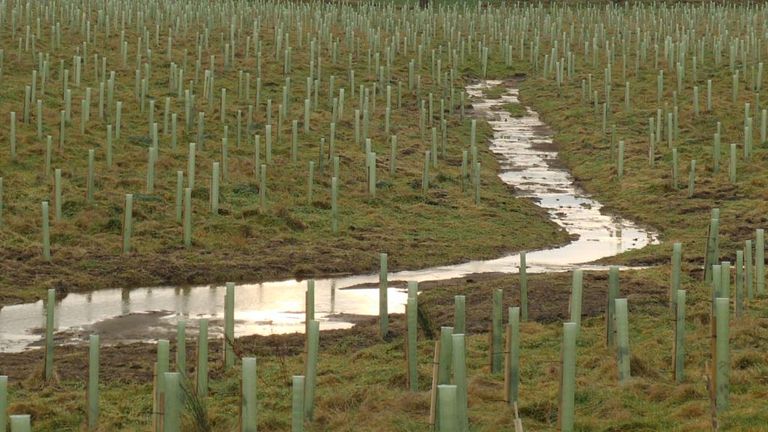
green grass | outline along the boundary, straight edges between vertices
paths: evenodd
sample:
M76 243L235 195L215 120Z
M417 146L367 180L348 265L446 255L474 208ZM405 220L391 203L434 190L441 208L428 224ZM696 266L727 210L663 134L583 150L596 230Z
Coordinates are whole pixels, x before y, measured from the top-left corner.
M710 342L708 288L691 275L693 267L686 266L682 285L688 292L686 339L686 378L682 384L675 384L671 364L673 321L665 303L668 271L662 268L621 273L621 294L629 298L631 368L632 378L626 386L619 386L614 351L605 346L603 307L606 284L605 273L588 273L585 278L585 313L577 349L576 430L661 430L708 431L709 401L703 376L709 356ZM308 431L397 430L428 431L429 395L434 340L419 336L419 392L406 391L402 315L392 315L392 339L387 342L376 341L377 324L373 319L351 330L322 333L314 423L308 424ZM503 401L503 376L488 373L488 336L482 333L490 324L491 290L505 289L504 307L517 304L516 275L472 282L461 280L426 288L419 299L434 329L453 323L453 295L467 295L467 310L470 419L475 431L489 431L512 428L513 411ZM521 385L519 411L526 430L556 431L560 345L563 324L548 321L567 311L570 274L531 275L531 315L540 321L523 323L521 331ZM765 391L762 381L768 363L761 353L766 347L768 304L764 298L750 302L748 316L733 320L731 331L731 408L719 417L723 430L757 430L768 418L762 403ZM151 410L151 349L103 348L103 355L122 353L123 360L104 365L102 393L102 430L145 430ZM302 337L298 336L246 337L238 341L244 353L258 356L259 428L280 431L289 429L290 376L303 373ZM79 430L83 417L84 386L71 378L84 376L86 352L82 349L60 350L59 371L70 377L51 387L33 380L11 391L11 412L32 412L37 430ZM239 402L239 369L224 372L219 369L220 344L213 344L211 391L207 404L213 430L230 430L236 426Z
M182 285L238 281L248 282L339 273L366 273L376 270L378 252L389 252L391 269L410 269L500 256L507 252L555 245L568 241L564 231L548 220L545 213L529 201L515 198L497 176L498 164L485 145L478 146L481 166L481 204L477 207L472 193L462 189L460 170L462 151L469 148L469 118L459 119L458 92L453 107L446 106L447 140L436 167L430 167L430 190L424 195L421 188L424 153L431 146L431 127L436 127L440 138L440 96L449 101L449 89L430 80L428 61L417 72L423 76L420 94L407 91L408 71L401 58L392 67L393 105L397 104L397 81L403 81L402 108L393 110L390 134L398 134L397 174L389 175L390 145L384 130L385 99L380 89L371 116L369 133L377 161L377 197L368 196L363 150L355 143L353 114L359 106L359 89L351 96L346 49L342 50L338 62L325 61L318 108L312 112L310 133L303 133L304 77L309 74L309 53L296 47L293 62L290 109L280 131L273 136L274 161L267 170L268 206L259 206L259 180L255 174L253 140L245 130L248 106L254 103L256 92L256 59L239 51L235 66L225 71L218 46L212 46L203 53L216 56L216 87L212 105L204 100L202 78L193 86L198 98L192 113L205 112L205 142L197 143L196 184L193 194L193 247L182 247L182 224L175 222L176 172L181 169L187 177L187 143L197 140L197 125L185 128L183 99L168 91L169 64L162 49L154 57L148 98L156 100L155 117L161 132L154 193L146 193L147 150L150 143L147 112L141 110L133 88L134 63L123 66L117 39L97 43L89 53L104 56L117 75L115 101L123 101L122 134L114 143L114 168L105 167L106 125L114 121L114 107L102 121L97 114L98 84L89 58L79 88L74 86L74 71L68 51L50 51L51 73L43 99L43 135L53 135L52 169L63 169L62 221L51 221L52 262L44 263L41 250L40 201L50 200L53 215L52 173L44 173L44 140L37 139L35 111L29 124L22 123L23 90L37 61L31 55L5 60L0 102L4 112L17 111L18 160L3 157L0 166L4 182L3 221L0 233L0 305L40 299L47 288L78 291L120 286ZM330 189L331 161L320 161L320 139L325 138L324 156L328 158L331 112L328 100L328 76L336 75L334 97L342 86L346 89L344 115L336 129L336 151L340 159L339 207L340 234L331 232ZM284 80L281 62L263 59L261 105L255 107L252 133L261 134L261 162L265 162L266 99L273 100L272 124L275 131ZM229 174L222 182L219 215L212 215L209 205L212 162L221 161L220 87L229 90L227 111ZM70 70L73 112L63 148L58 147L59 111L62 107L63 93L58 67L61 59ZM132 253L122 254L123 210L126 193L134 193ZM170 136L163 133L164 98L171 97L171 111L179 114L178 147L172 150ZM95 200L85 202L87 150L96 149ZM197 52L193 33L174 35L172 60L183 63L183 51ZM79 131L80 103L88 86L94 89L90 120L84 134ZM367 57L355 53L356 86L363 82L369 90L376 77L368 72ZM427 100L434 93L433 119L427 119L424 141L419 130L419 100ZM239 70L252 72L250 102L238 96ZM291 120L299 120L299 161L291 162ZM79 29L63 29L62 38L66 49L81 44ZM316 161L313 203L307 201L308 161ZM243 111L241 144L237 144L237 110ZM490 128L480 123L478 143L488 140ZM10 31L0 35L3 46L15 46ZM274 52L273 39L262 39L262 52ZM126 41L139 37L128 25ZM461 91L461 80L453 84Z
M606 274L588 274L585 280L585 305L577 359L576 428L581 431L712 430L709 397L703 377L710 357L710 286L702 281L704 241L711 207L721 208L720 259L734 261L735 251L765 223L768 151L759 142L750 161L739 160L737 184L728 183L726 144L742 141L743 103L756 100L743 82L737 102L731 101L728 55L719 68L714 67L709 36L714 29L727 28L730 35L749 39L744 23L765 18L765 8L671 5L543 7L526 7L529 44L535 32L541 38L539 69L518 57L508 66L497 47L506 21L520 24L511 8L408 11L405 23L428 26L422 16L434 17L434 39L425 48L422 69L422 95L439 90L430 79L429 50L445 43L442 25L448 22L472 23L491 48L488 78L507 79L522 72L521 104L534 108L554 131L562 159L580 185L611 210L659 230L663 243L605 260L612 263L657 265L651 269L621 273L621 292L629 300L632 381L619 387L614 352L603 344ZM407 97L393 120L401 140L398 176L390 180L381 168L383 186L375 200L366 197L360 154L353 141L349 122L341 130L342 171L350 176L342 192L344 232L338 239L328 234L327 185L318 181L317 202L306 205L303 182L308 155L302 151L302 164L291 165L286 146L276 146L278 174L268 210L255 208L256 191L247 149L233 149L235 175L224 187L223 215L207 216L207 167L217 158L215 109L209 119L211 137L201 158L196 204L195 249L180 249L180 228L170 221L174 169L185 169L182 150L165 155L158 196L144 198L137 210L136 253L126 259L119 255L122 193L142 190L144 147L125 141L117 152L124 162L113 176L100 174L96 206L82 203L84 150L102 142L102 129L82 136L72 129L71 146L56 163L76 167L67 173L67 219L54 227L54 265L40 264L37 221L38 202L51 194L47 178L39 173L41 157L29 127L20 127L21 157L17 164L4 160L6 219L1 233L5 299L35 298L46 285L84 289L111 281L129 285L179 280L181 274L189 281L260 278L281 274L373 270L377 251L388 251L393 268L420 266L498 254L502 251L562 240L532 204L512 199L497 179L493 157L483 150L483 205L476 209L457 183L459 151L467 147L467 124L450 119L449 158L441 161L427 197L418 191L425 144L419 137L417 98ZM311 431L427 431L433 341L419 337L420 392L405 392L402 316L392 316L392 340L379 341L373 319L351 330L322 333L316 421L307 427ZM511 430L512 412L502 401L502 379L488 372L487 345L492 289L505 289L505 306L517 304L517 278L509 277L435 284L419 297L433 329L452 323L453 295L466 294L469 322L470 418L475 431ZM557 431L559 361L562 323L567 317L570 274L530 276L532 322L522 325L522 382L520 412L526 430ZM693 116L691 70L677 98L680 110L680 190L671 187L671 151L662 138L653 168L647 162L647 118L673 103L674 71L660 54L666 84L662 102L656 104L656 67L648 60L634 73L634 26L658 33L662 52L665 36L709 35L697 83L703 91L707 79L713 79L714 111ZM28 378L39 363L39 353L1 356L12 379L11 412L32 414L39 430L80 430L83 419L84 349L64 347L56 349L61 381L46 386ZM750 302L747 316L733 320L731 331L731 408L719 415L721 430L758 431L768 422L765 397L768 304L764 297ZM151 411L152 346L104 347L103 430L145 430ZM302 336L241 337L241 352L259 357L260 429L288 430L290 376L302 372ZM581 80L591 76L601 104L604 100L605 46L601 46L597 65L591 66L580 39L584 27L595 35L597 22L615 44L609 126L616 124L616 139L627 143L623 179L618 181L609 135L603 134L601 113L581 100ZM671 242L683 241L683 287L688 291L686 381L675 385L672 374L672 321L668 305ZM215 431L236 428L239 382L237 370L222 372L214 365L209 410ZM554 36L563 55L565 38L576 59L576 74L560 86L541 77L541 60L552 48ZM17 111L32 62L26 57L17 63L6 62L3 103ZM481 76L476 37L457 75L468 82ZM281 62L264 61L265 94L278 100ZM621 44L629 34L627 79L632 81L632 112L624 112ZM717 120L724 129L721 172L712 173L711 139ZM697 159L696 192L688 199L685 187L690 159ZM354 68L370 82L376 78L366 70L366 40ZM144 133L146 118L133 109L125 120ZM362 15L398 17L400 11L355 8ZM377 154L388 154L380 128L376 126L374 144ZM344 83L346 63L323 66ZM305 77L306 53L297 53L295 76ZM313 149L324 131L314 129L301 144ZM406 58L396 57L395 77L407 77ZM234 72L219 79L235 94ZM650 10L657 12L664 25L650 27ZM303 83L294 83L295 117ZM312 124L327 124L328 112L318 112ZM273 52L272 39L264 38L265 52ZM132 97L129 79L120 94ZM378 99L375 126L383 119ZM504 91L497 87L489 91L490 98ZM61 99L54 87L51 105ZM81 37L73 29L70 44ZM697 32L677 32L692 25ZM55 133L55 119L45 123ZM15 47L8 34L2 41Z
M526 116L528 113L525 106L519 103L504 103L501 108L509 113L513 117L518 118Z

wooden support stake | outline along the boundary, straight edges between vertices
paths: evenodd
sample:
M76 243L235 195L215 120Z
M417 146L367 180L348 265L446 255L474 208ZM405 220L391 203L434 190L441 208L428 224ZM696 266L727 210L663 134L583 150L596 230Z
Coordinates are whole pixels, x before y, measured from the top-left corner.
M433 360L432 380L430 398L430 404L429 425L433 427L436 425L437 401L438 403L437 395L440 365L441 349L441 340L436 340L435 345Z

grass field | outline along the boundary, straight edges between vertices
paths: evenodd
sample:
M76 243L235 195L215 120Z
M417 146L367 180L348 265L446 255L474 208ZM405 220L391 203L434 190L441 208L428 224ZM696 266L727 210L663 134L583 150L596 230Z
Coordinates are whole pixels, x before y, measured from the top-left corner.
M388 251L393 268L418 267L563 242L564 237L531 202L515 199L496 177L496 163L481 144L482 205L461 190L461 150L468 149L469 122L449 115L449 138L427 195L421 192L423 158L432 138L420 139L419 104L429 92L447 94L435 80L438 58L445 72L455 71L454 87L481 77L504 79L521 75L521 104L535 109L554 131L562 162L572 171L577 182L610 209L660 232L662 243L604 260L608 263L650 266L621 273L621 293L629 302L631 380L619 385L615 350L605 347L606 273L587 273L578 346L575 431L760 431L768 421L764 400L768 394L768 303L763 295L749 301L744 317L732 317L730 329L730 407L713 411L706 377L711 363L712 287L702 276L711 208L720 208L720 260L735 262L736 252L766 224L767 152L760 133L764 103L760 101L768 9L763 5L684 4L440 6L425 10L389 5L283 5L275 10L263 2L241 9L243 16L256 10L288 27L294 44L291 118L303 120L304 77L309 74L307 38L300 50L294 38L299 16L314 36L336 35L342 55L337 62L325 62L323 76L336 75L337 88L346 85L348 53L358 77L368 87L380 79L368 64L368 48L383 57L395 37L400 37L389 83L408 82L408 62L417 55L413 37L422 44L421 94L406 94L392 121L399 138L398 175L389 179L387 142L382 128L384 100L378 99L371 130L381 175L375 199L368 196L362 153L355 142L349 102L338 135L343 177L341 232L337 237L330 231L327 176L317 177L316 202L306 204L306 166L329 122L328 103L313 113L310 134L301 134L301 163L290 163L290 122L284 121L282 144L274 146L277 169L270 168L269 207L262 210L247 144L230 149L231 178L223 183L220 215L208 211L210 164L219 158L218 94L200 106L211 126L199 163L193 248L182 248L180 225L172 218L176 170L186 167L185 149L170 150L164 135L156 194L142 195L136 208L135 253L121 256L121 211L124 192L142 192L146 167L146 114L129 110L125 121L140 131L116 144L116 172L99 171L95 203L85 204L86 149L104 144L103 124L96 122L83 136L71 125L67 146L53 165L68 166L64 221L52 224L54 260L44 265L39 245L39 201L51 197L50 176L42 172L43 158L33 125L18 127L19 161L1 160L4 184L2 297L6 303L38 297L44 288L81 289L110 285L262 279L276 276L374 270L378 251ZM393 316L391 337L381 341L374 318L350 330L322 332L316 419L305 427L310 431L428 431L432 360L436 330L452 323L454 294L467 295L469 414L472 431L513 430L514 411L504 403L503 376L491 374L487 363L492 289L503 288L505 306L518 305L518 276L496 276L423 285L419 300L424 317L419 338L419 392L406 391L403 316ZM522 325L520 417L526 430L556 431L563 321L567 321L571 276L565 273L529 276L531 320ZM83 422L86 349L73 347L57 348L57 382L43 384L38 378L42 352L0 356L0 372L11 376L11 412L32 414L36 430L81 430ZM102 430L147 430L151 413L153 344L103 347ZM238 353L259 358L259 430L290 430L290 377L303 371L304 335L241 338L236 345ZM185 430L237 430L241 371L213 366L208 428L187 418ZM669 305L671 243L683 242L682 289L687 290L686 379L676 384L672 369L673 319ZM6 59L0 103L19 112L33 60L30 55L12 63L17 36L2 33ZM284 80L273 27L261 27L263 95L277 105ZM255 59L243 57L215 82L230 89L230 142L237 106L238 68L255 68ZM107 63L121 72L123 98L136 108L132 65L121 69L117 42L98 49L115 52ZM62 89L51 86L48 128L55 134ZM210 55L220 56L227 28L212 24ZM179 33L171 56L180 62L184 46L196 45L195 33ZM649 118L655 118L660 108L662 125L649 161ZM729 144L736 143L736 182L729 179ZM168 75L153 73L152 87L163 97ZM161 42L153 59L154 70L168 69ZM78 26L67 30L71 50L82 39ZM618 178L619 140L624 142L623 176ZM672 148L678 152L677 189L673 182ZM696 159L695 183L689 197L689 165ZM712 110L706 109L707 80L712 80ZM713 151L713 136L720 122L720 152ZM479 121L479 142L487 138L490 129ZM356 38L361 47L345 52L349 38ZM215 343L212 359L220 362L221 344ZM263 108L256 115L257 131L265 120ZM658 71L664 70L662 93L658 94ZM694 87L699 88L698 113L694 105ZM667 117L678 111L670 133ZM630 83L630 103L624 98L626 82ZM738 69L735 99L731 79ZM588 82L595 93L582 97ZM252 29L245 23L240 40ZM203 79L194 88L203 95Z
M709 396L704 378L709 357L709 307L706 287L694 278L684 277L683 286L689 293L688 307L686 381L675 384L672 367L673 320L666 303L668 271L656 269L621 273L621 292L630 300L631 381L622 387L618 383L614 352L605 346L604 303L607 280L605 273L587 273L585 280L584 317L578 348L577 430L680 430L709 430L711 416ZM400 316L392 316L392 341L380 342L374 318L350 330L322 332L315 422L307 425L308 431L429 431L429 394L433 345L423 328L419 338L419 392L407 392L403 346L404 324ZM453 295L467 295L467 314L470 417L473 431L511 430L514 411L504 402L503 376L489 373L488 331L491 313L490 290L516 285L517 276L473 280L457 280L424 286L420 301L429 319L431 333L443 325L453 325ZM530 275L531 319L521 330L521 382L519 414L527 430L556 430L561 331L559 321L566 318L570 284L570 274ZM11 378L22 382L11 395L13 411L33 414L39 430L78 430L84 414L82 407L87 351L70 347L57 350L59 382L51 386L30 375L29 363L39 359L39 354L0 356ZM758 431L768 419L764 407L766 358L762 351L768 331L765 321L768 307L763 299L751 302L749 315L732 325L731 409L719 416L721 430ZM102 349L102 406L103 430L147 430L151 413L151 363L154 358L154 346L141 344ZM265 430L290 430L290 376L303 372L303 335L247 337L238 341L240 351L258 357L259 389L259 427ZM234 430L237 425L240 385L239 368L225 373L215 367L221 360L221 344L211 344L212 385L208 408L211 430ZM505 294L504 306L518 303L516 292ZM184 430L202 430L190 421ZM192 358L195 348L188 343L188 358ZM136 396L126 400L126 391Z
M317 104L312 106L309 132L304 131L304 101L310 64L306 46L296 48L292 57L290 107L281 121L279 112L285 80L282 65L266 54L275 50L273 37L261 36L262 60L245 51L245 30L237 38L242 45L234 57L234 64L225 67L220 45L212 43L203 51L203 64L212 55L216 77L216 94L206 101L203 69L194 74L195 29L174 35L170 62L158 44L151 62L142 56L141 69L152 64L144 103L134 90L134 47L126 65L120 57L120 39L94 34L90 52L116 73L114 101L123 101L121 137L113 139L113 167L107 167L107 126L116 122L116 107L106 107L103 119L97 113L98 90L106 78L93 70L93 57L84 60L81 85L75 86L72 59L82 42L79 26L63 26L61 49L53 51L46 37L38 48L49 55L50 76L41 99L42 139L38 139L34 106L28 123L16 121L17 158L3 157L0 164L3 180L3 223L0 231L1 305L38 298L51 286L63 292L111 287L269 280L279 278L375 271L377 252L389 252L391 269L419 268L437 264L496 257L507 252L565 243L565 233L545 218L545 213L528 201L515 198L497 176L497 163L485 146L478 147L481 166L481 205L476 206L473 195L461 180L462 150L469 149L469 119L459 117L459 93L444 115L439 114L440 101L448 92L448 86L431 82L426 60L416 71L424 77L419 92L407 90L407 69L399 61L392 66L392 99L391 130L385 134L386 101L381 88L374 99L372 89L377 77L364 53L356 52L351 70L346 63L347 49L325 64ZM188 143L199 139L197 110L189 127L185 124L185 98L168 89L171 64L187 65L185 89L198 94L196 109L205 116L203 142L197 144L191 248L182 246L182 225L175 217L178 169L188 187ZM0 35L6 53L0 102L3 112L16 111L18 120L23 120L25 89L39 60L31 50L15 53L13 34L7 31ZM363 146L355 141L354 110L364 108L359 88L351 92L350 69L369 94L371 152L376 152L377 195L369 196ZM328 94L330 76L334 76L334 98L342 87L347 90L344 112L335 129L335 155L340 158L339 234L331 231L330 187L333 165L330 156L330 123L334 120ZM273 128L273 160L267 168L267 206L260 206L260 179L256 176L254 135L260 135L260 162L266 162L266 123ZM160 137L153 192L147 192L148 152L151 142L149 105L152 101ZM227 173L222 173L219 212L212 215L210 202L212 162L224 164L221 139L227 136ZM51 244L53 259L48 263L42 259L40 201L51 201ZM428 193L421 192L424 151L431 149L431 128L436 127L440 150L439 163L431 168ZM63 146L59 144L59 111L66 107L60 60L69 71L72 111ZM125 193L134 194L132 253L122 254ZM95 149L94 200L87 201L88 149ZM431 93L434 101L423 137L419 125L419 101L427 101ZM61 220L55 220L54 169L61 168ZM81 103L91 88L91 114L84 131L80 131ZM170 112L178 114L177 143L173 149L171 129L164 110L167 99ZM298 120L298 160L292 161L291 120ZM390 174L390 135L398 137L395 175ZM308 161L316 162L312 203L308 201ZM50 171L45 173L46 135L53 137ZM241 82L243 71L252 74L248 98ZM484 142L490 130L480 123L477 140ZM220 91L226 88L228 104L222 117ZM125 41L141 36L126 26ZM2 128L0 140L9 143L9 129ZM446 143L442 142L441 118L446 120ZM406 84L397 107L398 82ZM460 93L463 80L458 76L455 83ZM261 74L261 88L256 83L256 70ZM251 106L254 118L246 119Z

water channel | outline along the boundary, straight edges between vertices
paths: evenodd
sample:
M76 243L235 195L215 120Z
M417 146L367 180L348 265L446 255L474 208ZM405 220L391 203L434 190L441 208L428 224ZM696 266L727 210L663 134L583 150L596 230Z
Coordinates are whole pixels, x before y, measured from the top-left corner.
M484 89L500 85L502 81L484 81L467 87L476 115L486 117L494 131L489 146L500 162L500 178L515 188L518 196L530 198L547 211L551 219L566 230L575 239L564 246L527 252L527 273L568 271L574 268L592 268L591 262L657 242L656 234L616 215L602 214L600 203L587 195L575 185L572 176L556 163L557 153L552 143L551 134L536 112L528 108L526 116L514 117L500 107L505 104L518 102L516 88L509 86L500 99L485 99ZM192 287L160 287L129 289L105 289L87 293L69 294L55 305L57 343L84 343L89 333L98 331L104 344L153 340L173 337L178 319L188 320L188 334L196 333L196 319L209 318L211 335L220 334L224 307L224 286L196 286ZM305 281L286 280L236 286L236 336L303 332ZM316 314L321 330L346 328L354 326L352 316L378 315L378 273L315 280ZM42 338L45 308L42 300L34 303L7 306L0 309L0 352L17 352L39 345ZM450 279L477 273L518 273L520 258L516 253L495 259L389 273L389 281L432 281ZM389 312L403 312L406 295L402 288L390 287L388 291Z

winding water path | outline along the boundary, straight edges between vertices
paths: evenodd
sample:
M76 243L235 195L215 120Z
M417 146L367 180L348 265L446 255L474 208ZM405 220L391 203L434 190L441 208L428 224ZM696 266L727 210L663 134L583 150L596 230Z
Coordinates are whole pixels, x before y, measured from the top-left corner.
M484 99L484 89L503 84L499 81L486 81L467 87L477 114L486 117L495 132L489 147L497 156L501 166L500 179L516 188L519 196L531 198L548 211L550 218L577 239L562 247L527 252L528 273L554 272L593 267L585 264L632 249L640 248L657 241L656 234L620 217L601 213L601 204L576 187L569 173L552 163L557 157L550 134L536 112L527 108L527 115L515 119L500 106L507 103L517 103L517 89L509 87L500 99ZM131 289L109 289L80 294L69 294L56 305L57 339L62 343L84 343L89 332L99 332L105 344L172 337L179 319L188 319L189 333L195 333L196 318L210 318L213 336L222 331L224 287L199 286L190 288L162 287ZM303 332L305 282L281 281L239 285L236 289L236 336ZM363 275L315 280L316 318L321 321L321 330L352 327L349 315L378 315L378 274ZM44 318L44 303L38 302L0 308L0 352L17 352L40 343ZM390 273L389 281L427 281L451 279L475 273L501 272L517 273L519 265L519 254L512 254L496 259ZM406 295L402 290L391 287L388 291L389 312L402 313ZM343 289L362 285L373 288Z

